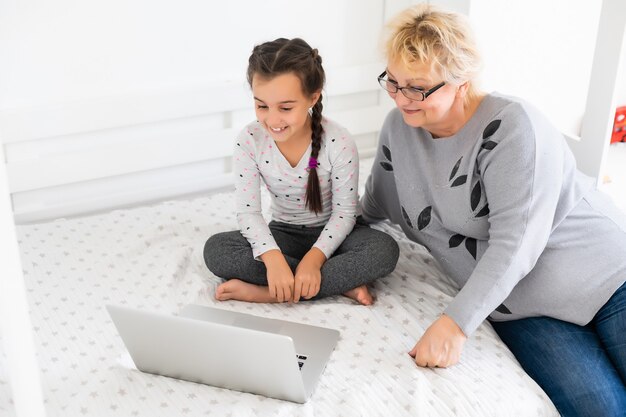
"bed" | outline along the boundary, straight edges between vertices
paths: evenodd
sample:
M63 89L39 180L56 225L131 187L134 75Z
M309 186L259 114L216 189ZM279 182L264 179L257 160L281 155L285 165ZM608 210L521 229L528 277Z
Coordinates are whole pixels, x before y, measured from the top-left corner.
M205 268L202 257L203 244L210 235L235 228L233 192L223 192L186 199L179 199L88 216L18 226L17 230L47 413L51 416L117 415L122 416L416 416L557 416L556 410L543 391L528 377L488 324L484 323L467 343L460 364L449 369L425 369L416 367L407 353L428 325L440 314L456 291L425 249L407 240L400 231L388 223L375 226L397 238L402 252L396 270L373 285L376 301L372 307L360 306L343 296L296 304L265 305L234 301L216 302L213 292L221 281ZM176 314L189 302L334 328L342 335L310 401L302 405L139 372L134 367L104 305L117 304ZM5 375L0 377L0 412L9 416L12 404ZM362 187L372 159L362 161L360 181Z
M424 330L440 314L457 291L425 249L407 240L397 228L385 223L374 226L391 234L400 243L400 257L396 271L374 283L375 305L365 308L342 296L294 305L269 305L216 301L212 294L221 281L205 268L202 257L203 244L211 234L236 228L229 157L236 132L254 117L243 77L244 67L226 75L198 65L198 85L165 65L164 69L184 80L143 91L131 76L127 89L94 91L70 77L49 83L56 92L74 88L81 94L26 100L19 91L19 79L11 78L13 101L5 98L0 109L0 130L13 212L16 223L28 304L47 415L52 416L474 416L558 416L555 406L524 371L487 322L483 323L466 344L460 364L448 369L419 369L407 354ZM310 401L303 405L142 373L135 369L104 307L111 303L174 314L192 303L335 328L342 335ZM356 0L307 9L298 4L292 12L305 14L301 22L317 22L312 13L324 13L324 19L334 18L345 37L338 38L333 30L319 31L318 24L298 25L297 32L309 30L322 51L331 51L325 102L324 112L353 133L362 156L360 182L362 190L383 119L393 104L374 80L384 65L368 45L374 45L380 24L412 1L380 0L363 9ZM609 126L622 42L614 30L624 30L622 3L603 1L597 43L603 53L595 55L581 136L570 142L580 165L597 178L603 147L598 146ZM0 416L15 417L7 369L8 360L0 346ZM238 33L239 48L223 42L224 35L203 20L200 40L215 39L230 51L247 51L257 32ZM554 87L563 77L536 77L528 71L538 92L546 92L543 101L563 95ZM31 87L34 70L44 82L50 51L40 54L42 65L11 72L24 74L22 84ZM97 60L76 60L76 73L104 75L99 53ZM9 27L39 29L33 16L20 9ZM41 24L53 48L68 43ZM71 22L91 21L72 8ZM171 60L164 44L154 50ZM471 0L457 2L469 14ZM571 25L577 36L585 37L579 25ZM165 75L153 67L154 81ZM358 7L360 19L348 19ZM48 15L37 10L36 15L48 22ZM121 32L122 53L128 37ZM186 49L171 41L171 50ZM152 34L166 33L159 24ZM23 33L18 30L13 38L21 41ZM25 388L29 381L18 381L19 388ZM129 69L121 57L122 73ZM250 19L266 22L250 12ZM472 5L475 14L482 2Z

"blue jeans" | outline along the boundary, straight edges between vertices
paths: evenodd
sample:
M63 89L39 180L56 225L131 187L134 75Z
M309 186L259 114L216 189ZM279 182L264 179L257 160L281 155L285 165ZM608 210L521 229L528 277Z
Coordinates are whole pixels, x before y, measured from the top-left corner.
M604 417L626 416L626 284L623 284L613 295L588 325L582 326L546 317L538 317L505 322L491 322L492 326L526 371L542 388L551 399L563 417L577 416Z

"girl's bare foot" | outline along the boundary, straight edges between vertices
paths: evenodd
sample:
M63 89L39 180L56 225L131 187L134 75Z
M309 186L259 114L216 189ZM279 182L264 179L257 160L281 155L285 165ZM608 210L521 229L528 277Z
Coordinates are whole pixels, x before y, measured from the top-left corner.
M343 295L354 300L363 305L373 305L374 300L368 289L366 285L361 286L357 287L346 292Z
M215 296L218 301L234 300L265 303L277 302L276 298L270 297L268 286L261 286L245 282L238 279L231 279L217 286Z

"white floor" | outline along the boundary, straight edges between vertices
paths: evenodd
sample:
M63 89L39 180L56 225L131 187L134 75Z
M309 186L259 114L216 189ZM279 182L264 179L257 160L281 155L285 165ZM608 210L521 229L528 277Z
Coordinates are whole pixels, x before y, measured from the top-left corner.
M599 189L605 192L611 196L616 204L626 213L626 143L615 143L610 145L606 161L603 168L603 172L601 176L601 182Z

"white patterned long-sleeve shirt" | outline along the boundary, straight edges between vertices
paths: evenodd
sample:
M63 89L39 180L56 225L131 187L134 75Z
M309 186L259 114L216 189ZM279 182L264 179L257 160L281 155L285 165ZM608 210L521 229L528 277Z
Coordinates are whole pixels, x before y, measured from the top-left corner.
M260 255L272 249L279 249L262 214L261 199L261 180L271 194L271 216L274 221L296 225L317 226L326 226L314 246L320 250L329 258L355 226L358 198L358 169L359 163L357 149L354 141L346 129L331 121L323 119L322 123L324 130L321 147L317 158L318 164L317 173L319 178L323 212L316 214L305 207L305 196L309 171L307 170L311 149L311 145L293 168L277 147L273 139L259 122L250 123L238 135L233 156L233 164L235 179L237 220L241 233L250 243L255 259L259 259Z

